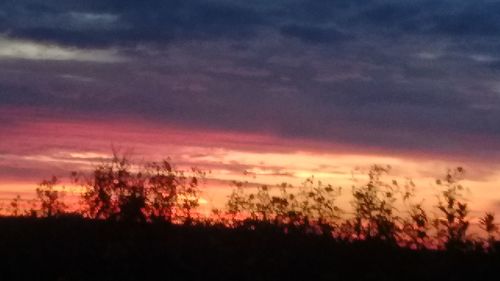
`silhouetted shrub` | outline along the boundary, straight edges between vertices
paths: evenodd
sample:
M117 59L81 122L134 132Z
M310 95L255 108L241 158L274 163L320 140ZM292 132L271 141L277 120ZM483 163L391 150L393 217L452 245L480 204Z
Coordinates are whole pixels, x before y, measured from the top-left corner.
M36 191L35 207L32 207L31 211L33 215L44 217L52 217L61 215L65 213L67 206L64 202L65 191L60 190L56 190L56 185L59 183L57 177L53 176L51 179L42 181L37 188Z
M309 233L319 233L331 236L340 216L341 210L336 206L335 201L340 194L340 188L335 188L330 185L324 185L313 178L308 178L301 187L295 188L288 184L284 183L275 187L270 187L265 185L257 187L257 192L247 194L245 191L244 183L236 182L233 191L229 197L227 204L227 212L233 219L233 225L238 225L240 221L247 225L266 223L274 225L281 228L286 232L293 231L297 231Z
M395 243L397 239L397 235L399 231L397 223L399 219L395 205L397 199L396 197L399 187L395 181L390 184L383 181L382 177L389 172L390 167L386 166L373 165L368 173L368 182L364 185L353 187L353 199L352 204L354 208L354 221L353 225L356 234L359 239L378 239Z
M11 216L17 217L23 214L22 206L22 199L20 195L15 195L17 196L10 201L8 209L7 209Z
M495 250L495 246L496 236L498 233L498 226L495 222L495 216L493 213L487 212L480 219L480 226L487 234L485 249L490 252Z
M429 233L430 225L429 218L426 211L424 209L421 204L414 204L410 206L409 213L409 218L404 220L403 233L403 237L402 244L410 248L417 249L422 249L428 247L431 243Z
M449 170L443 180L437 180L436 183L440 186L445 187L438 198L439 202L437 207L442 216L436 219L435 224L438 239L447 249L454 250L463 250L471 246L471 244L467 236L467 231L470 224L468 217L469 212L467 203L464 200L463 195L464 187L460 184L460 180L462 179L465 172L463 168L459 167L453 170Z
M205 173L197 169L192 169L189 173L179 170L173 169L168 161L147 163L143 166L133 166L126 157L120 157L115 154L111 162L104 163L96 167L91 176L73 173L74 181L82 186L84 190L82 195L83 211L85 215L91 218L133 222L158 221L165 221L170 222L177 220L188 222L192 219L193 211L198 205L199 195L199 185Z
M468 206L463 195L465 189L460 183L466 171L460 167L448 171L444 178L435 181L441 189L436 207L437 219L431 220L422 202L414 203L416 185L409 179L402 185L395 180L387 181L386 177L392 169L388 166L373 165L368 172L366 182L354 185L352 189L352 215L336 206L342 189L329 184L324 184L313 177L307 178L302 185L295 186L285 183L276 186L256 185L234 181L234 188L229 196L224 210L215 210L212 217L199 219L197 212L200 196L200 187L207 173L199 169L181 170L174 168L168 160L137 165L114 152L113 158L96 166L91 173L72 173L72 180L83 188L81 195L81 209L77 212L67 214L68 206L64 203L65 191L57 187L60 181L55 177L43 181L38 185L31 209L26 208L26 202L18 196L11 201L8 210L12 216L91 218L89 219L134 223L184 224L258 231L265 233L308 235L322 235L330 239L347 243L366 241L376 244L405 247L413 249L439 248L454 251L472 251L483 248L491 252L497 247L496 237L498 230L493 213L486 213L480 220L480 227L488 234L486 239L472 239L468 233L470 223Z

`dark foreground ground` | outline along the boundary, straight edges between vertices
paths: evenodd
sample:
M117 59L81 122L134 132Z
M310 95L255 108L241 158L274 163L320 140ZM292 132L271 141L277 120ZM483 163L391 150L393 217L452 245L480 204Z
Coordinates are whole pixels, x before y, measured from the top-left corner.
M40 219L0 218L0 280L90 280L235 280L302 280L306 281L329 280L500 280L500 254L455 253L403 250L373 243L361 242L353 244L345 244L321 237L294 235L283 235L272 229L265 229L260 231L230 230L219 227L153 225L129 225L105 222L87 221L79 219Z

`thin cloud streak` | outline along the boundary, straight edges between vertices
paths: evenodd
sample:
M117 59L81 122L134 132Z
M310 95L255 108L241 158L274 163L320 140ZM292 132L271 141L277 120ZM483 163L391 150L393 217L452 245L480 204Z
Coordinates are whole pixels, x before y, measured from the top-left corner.
M125 61L125 58L120 56L115 50L109 49L102 50L96 49L82 49L63 47L55 45L45 44L34 41L10 39L10 38L4 36L0 36L0 59L14 59L37 60L73 61L104 63L113 63Z
M127 119L123 116L109 120L96 119L83 116L79 119L64 120L63 116L48 116L43 112L17 108L3 111L3 115L21 116L14 122L5 124L0 130L0 134L5 137L0 145L0 154L6 167L11 162L18 166L18 177L23 173L22 167L27 168L28 174L41 175L30 170L36 167L54 167L56 171L69 171L110 159L112 146L149 160L159 160L170 156L178 164L186 167L198 165L211 170L229 170L231 175L241 174L246 171L254 174L291 176L337 172L334 165L338 165L345 173L357 166L378 163L408 166L411 162L422 163L432 162L444 169L451 166L460 165L475 167L479 179L486 179L498 167L487 160L475 158L433 157L429 155L408 154L385 151L376 152L366 148L362 149L356 146L347 146L339 144L311 142L306 140L290 140L279 136L237 133L179 127L174 124L155 124L146 120L137 120ZM409 171L419 170L417 163Z

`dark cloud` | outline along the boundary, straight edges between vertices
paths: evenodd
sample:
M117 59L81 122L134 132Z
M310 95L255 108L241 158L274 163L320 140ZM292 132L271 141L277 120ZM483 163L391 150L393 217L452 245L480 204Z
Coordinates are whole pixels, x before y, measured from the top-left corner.
M476 139L500 140L500 85L497 81L499 63L500 5L494 1L325 1L234 1L224 0L142 1L52 1L8 0L0 2L0 39L8 43L0 46L0 106L41 106L49 111L100 116L117 115L139 117L158 123L167 122L197 128L274 134L289 138L348 143L353 145L439 152L449 149L462 150L468 145L484 152L499 149L498 145L488 146ZM122 60L90 60L88 53L96 49L108 52L100 55L105 57L115 51ZM69 58L57 60L58 55L73 52ZM47 49L33 51L42 45ZM82 52L88 54L79 60Z
M227 38L239 38L250 36L254 33L254 27L264 23L264 18L255 10L224 2L213 2L189 0L185 1L169 1L153 0L138 4L134 1L91 1L63 1L47 1L43 4L34 4L29 1L17 1L14 5L10 0L0 5L0 9L5 14L2 18L5 22L1 30L13 37L54 42L60 44L85 47L89 46L132 45L147 43L165 43L176 39L181 40Z
M281 33L287 36L295 37L305 42L310 43L333 43L345 40L351 37L339 31L335 28L327 27L329 28L321 27L310 26L296 25L289 25L281 27Z
M48 41L75 46L108 46L113 45L124 46L148 43L168 43L174 40L211 40L223 38L236 39L253 38L266 29L279 31L284 35L298 38L310 43L335 43L342 39L355 39L354 34L362 35L404 36L410 34L450 36L459 39L460 36L496 36L500 31L500 4L494 1L431 1L427 0L407 1L323 1L277 1L272 3L217 0L213 1L191 0L178 0L170 1L154 0L138 3L134 1L75 1L52 1L8 0L0 2L0 31L8 33L11 37Z
M454 36L472 36L476 37L485 36L497 36L500 31L500 21L498 14L500 11L500 3L495 1L480 1L468 2L455 4L451 3L450 2L447 8L451 10L447 12L443 9L441 10L441 14L434 14L432 18L433 22L433 26L429 30L444 34L448 34Z

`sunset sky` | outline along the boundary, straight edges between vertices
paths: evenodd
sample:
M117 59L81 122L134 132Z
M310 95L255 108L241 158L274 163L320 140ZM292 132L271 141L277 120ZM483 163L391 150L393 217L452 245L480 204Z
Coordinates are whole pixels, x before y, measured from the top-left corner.
M413 177L423 195L434 192L433 180L457 165L465 167L474 209L500 209L500 2L487 0L396 0L337 0L255 0L251 1L217 0L171 0L167 1L95 0L1 0L0 5L0 199L10 199L15 193L31 194L37 182L54 174L65 178L71 170L85 170L111 156L112 147L126 151L138 162L170 157L178 167L197 166L211 171L210 191L204 196L214 205L222 201L231 179L241 179L260 183L301 182L310 175L350 189L353 169L365 170L372 164L390 164L393 168L392 177Z

